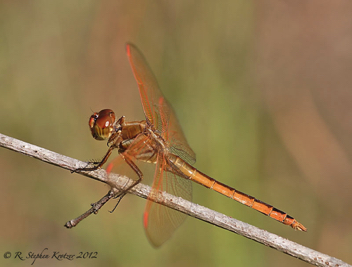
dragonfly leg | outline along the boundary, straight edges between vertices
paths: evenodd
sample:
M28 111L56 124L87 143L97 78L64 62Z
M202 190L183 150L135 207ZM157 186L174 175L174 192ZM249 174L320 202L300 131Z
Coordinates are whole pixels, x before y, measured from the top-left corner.
M101 161L93 162L88 162L87 165L88 166L92 164L93 166L94 167L90 167L78 168L72 171L71 172L71 173L85 171L94 171L102 167L108 159L110 156L112 152L115 147L114 146L110 146L107 152Z
M130 156L124 153L122 153L120 154L125 161L132 169L137 175L138 177L138 179L134 181L131 185L124 189L118 194L115 198L121 197L121 195L125 196L127 192L142 181L143 179L143 174L141 171L131 158Z
M127 154L123 153L120 153L121 156L125 161L136 173L138 177L138 179L134 181L131 185L126 188L125 188L118 193L114 196L115 199L118 198L118 200L114 208L110 211L111 213L114 212L114 211L124 196L126 195L128 191L141 182L143 178L143 174L136 164L133 161Z

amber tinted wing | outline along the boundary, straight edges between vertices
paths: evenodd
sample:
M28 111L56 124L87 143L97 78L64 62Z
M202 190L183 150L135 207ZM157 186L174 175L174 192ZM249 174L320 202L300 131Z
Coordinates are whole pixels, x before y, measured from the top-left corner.
M143 108L148 123L152 124L157 131L161 134L165 141L171 152L179 156L191 164L195 162L195 155L193 151L189 146L186 140L173 110L171 106L161 92L155 77L142 54L134 45L127 44L127 52L134 75L138 85ZM144 225L147 236L152 244L157 247L164 243L173 233L185 219L186 215L148 200L144 215ZM192 187L191 182L166 171L165 170L168 163L166 156L160 152L158 156L151 195L159 191L165 191L173 195L181 197L191 201L192 191Z
M158 83L154 75L141 52L132 44L127 44L127 54L136 80L138 85L143 108L147 120L154 125L155 129L159 131L163 137L168 143L171 152L179 156L192 165L195 161L195 154L188 144L172 107L165 98L160 90Z
M160 246L171 237L173 233L184 221L187 216L182 213L153 202L147 199L147 202L143 220L147 237L153 246L158 247ZM163 170L162 166L165 164L165 159L161 154L158 160L151 195L159 191L165 191L173 195L179 196L187 200L191 201L192 195L192 185L190 180L184 179L169 172Z

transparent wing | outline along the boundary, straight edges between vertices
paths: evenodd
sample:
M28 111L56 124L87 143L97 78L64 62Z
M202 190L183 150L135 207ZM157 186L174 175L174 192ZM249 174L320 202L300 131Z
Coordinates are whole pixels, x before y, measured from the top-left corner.
M154 125L155 129L159 131L159 132L167 142L171 152L179 156L192 165L195 161L195 154L188 144L173 109L163 95L159 87L158 82L141 52L132 44L127 44L127 54L136 80L138 85L143 108L146 117L148 122Z
M173 153L191 164L195 163L195 154L188 144L173 110L171 106L165 98L160 90L155 77L141 52L133 44L127 44L127 54L136 80L138 85L143 108L147 122L150 125L162 136L165 141L165 145L168 151L159 151L151 194L160 191L165 191L173 195L181 197L191 201L192 193L192 187L191 182L172 173L165 171L168 163L165 153ZM165 241L169 239L173 233L182 223L185 219L186 215L148 200L146 206L144 217L144 225L148 239L156 247L162 245Z
M171 237L175 230L183 223L187 216L187 215L159 204L154 203L151 200L147 200L144 216L144 227L148 238L152 245L156 247L160 246ZM154 194L159 191L165 191L173 195L182 197L184 199L191 201L192 197L192 185L191 181L180 177L172 173L165 171L162 166L166 163L164 157L161 156L158 160L151 193L150 195Z

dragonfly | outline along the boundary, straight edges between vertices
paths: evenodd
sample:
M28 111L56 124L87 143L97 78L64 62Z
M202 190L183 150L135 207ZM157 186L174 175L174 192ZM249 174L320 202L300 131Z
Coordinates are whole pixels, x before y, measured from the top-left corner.
M138 165L139 161L156 164L151 194L158 191L165 191L173 195L181 197L190 201L192 197L192 181L204 186L241 203L297 230L306 231L305 227L295 219L286 213L249 195L241 192L208 176L192 166L196 159L195 154L189 145L182 130L172 107L160 90L157 80L143 55L135 45L128 43L126 46L127 54L135 79L137 83L145 117L143 121L126 121L124 116L117 119L114 112L110 109L104 109L99 112L95 112L89 119L89 126L93 137L97 140L108 140L108 151L100 162L96 162L94 167L83 169L87 170L94 170L103 166L115 149L119 154L108 166L108 173L126 163L133 171L137 178L128 188L124 189L122 196L143 180L143 174ZM187 215L156 203L148 199L146 205L143 219L146 235L153 246L158 247L168 240L185 219Z

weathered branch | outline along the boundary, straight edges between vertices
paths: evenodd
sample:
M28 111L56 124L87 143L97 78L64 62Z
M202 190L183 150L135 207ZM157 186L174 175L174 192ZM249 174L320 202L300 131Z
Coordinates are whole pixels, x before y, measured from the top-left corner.
M340 260L330 256L311 249L243 222L237 220L220 213L207 208L171 195L161 191L158 195L152 196L151 200L191 216L230 231L253 240L314 265L319 266L352 266ZM21 141L4 135L0 134L0 146L4 147L9 149L60 167L72 171L78 168L85 167L86 163ZM117 175L110 175L107 177L105 170L99 169L100 170L89 172L82 172L78 173L94 179L112 185L115 189L120 190L133 181L125 176ZM138 184L128 192L143 198L147 198L150 191L150 187L143 184ZM94 207L92 207L92 213L94 213Z

